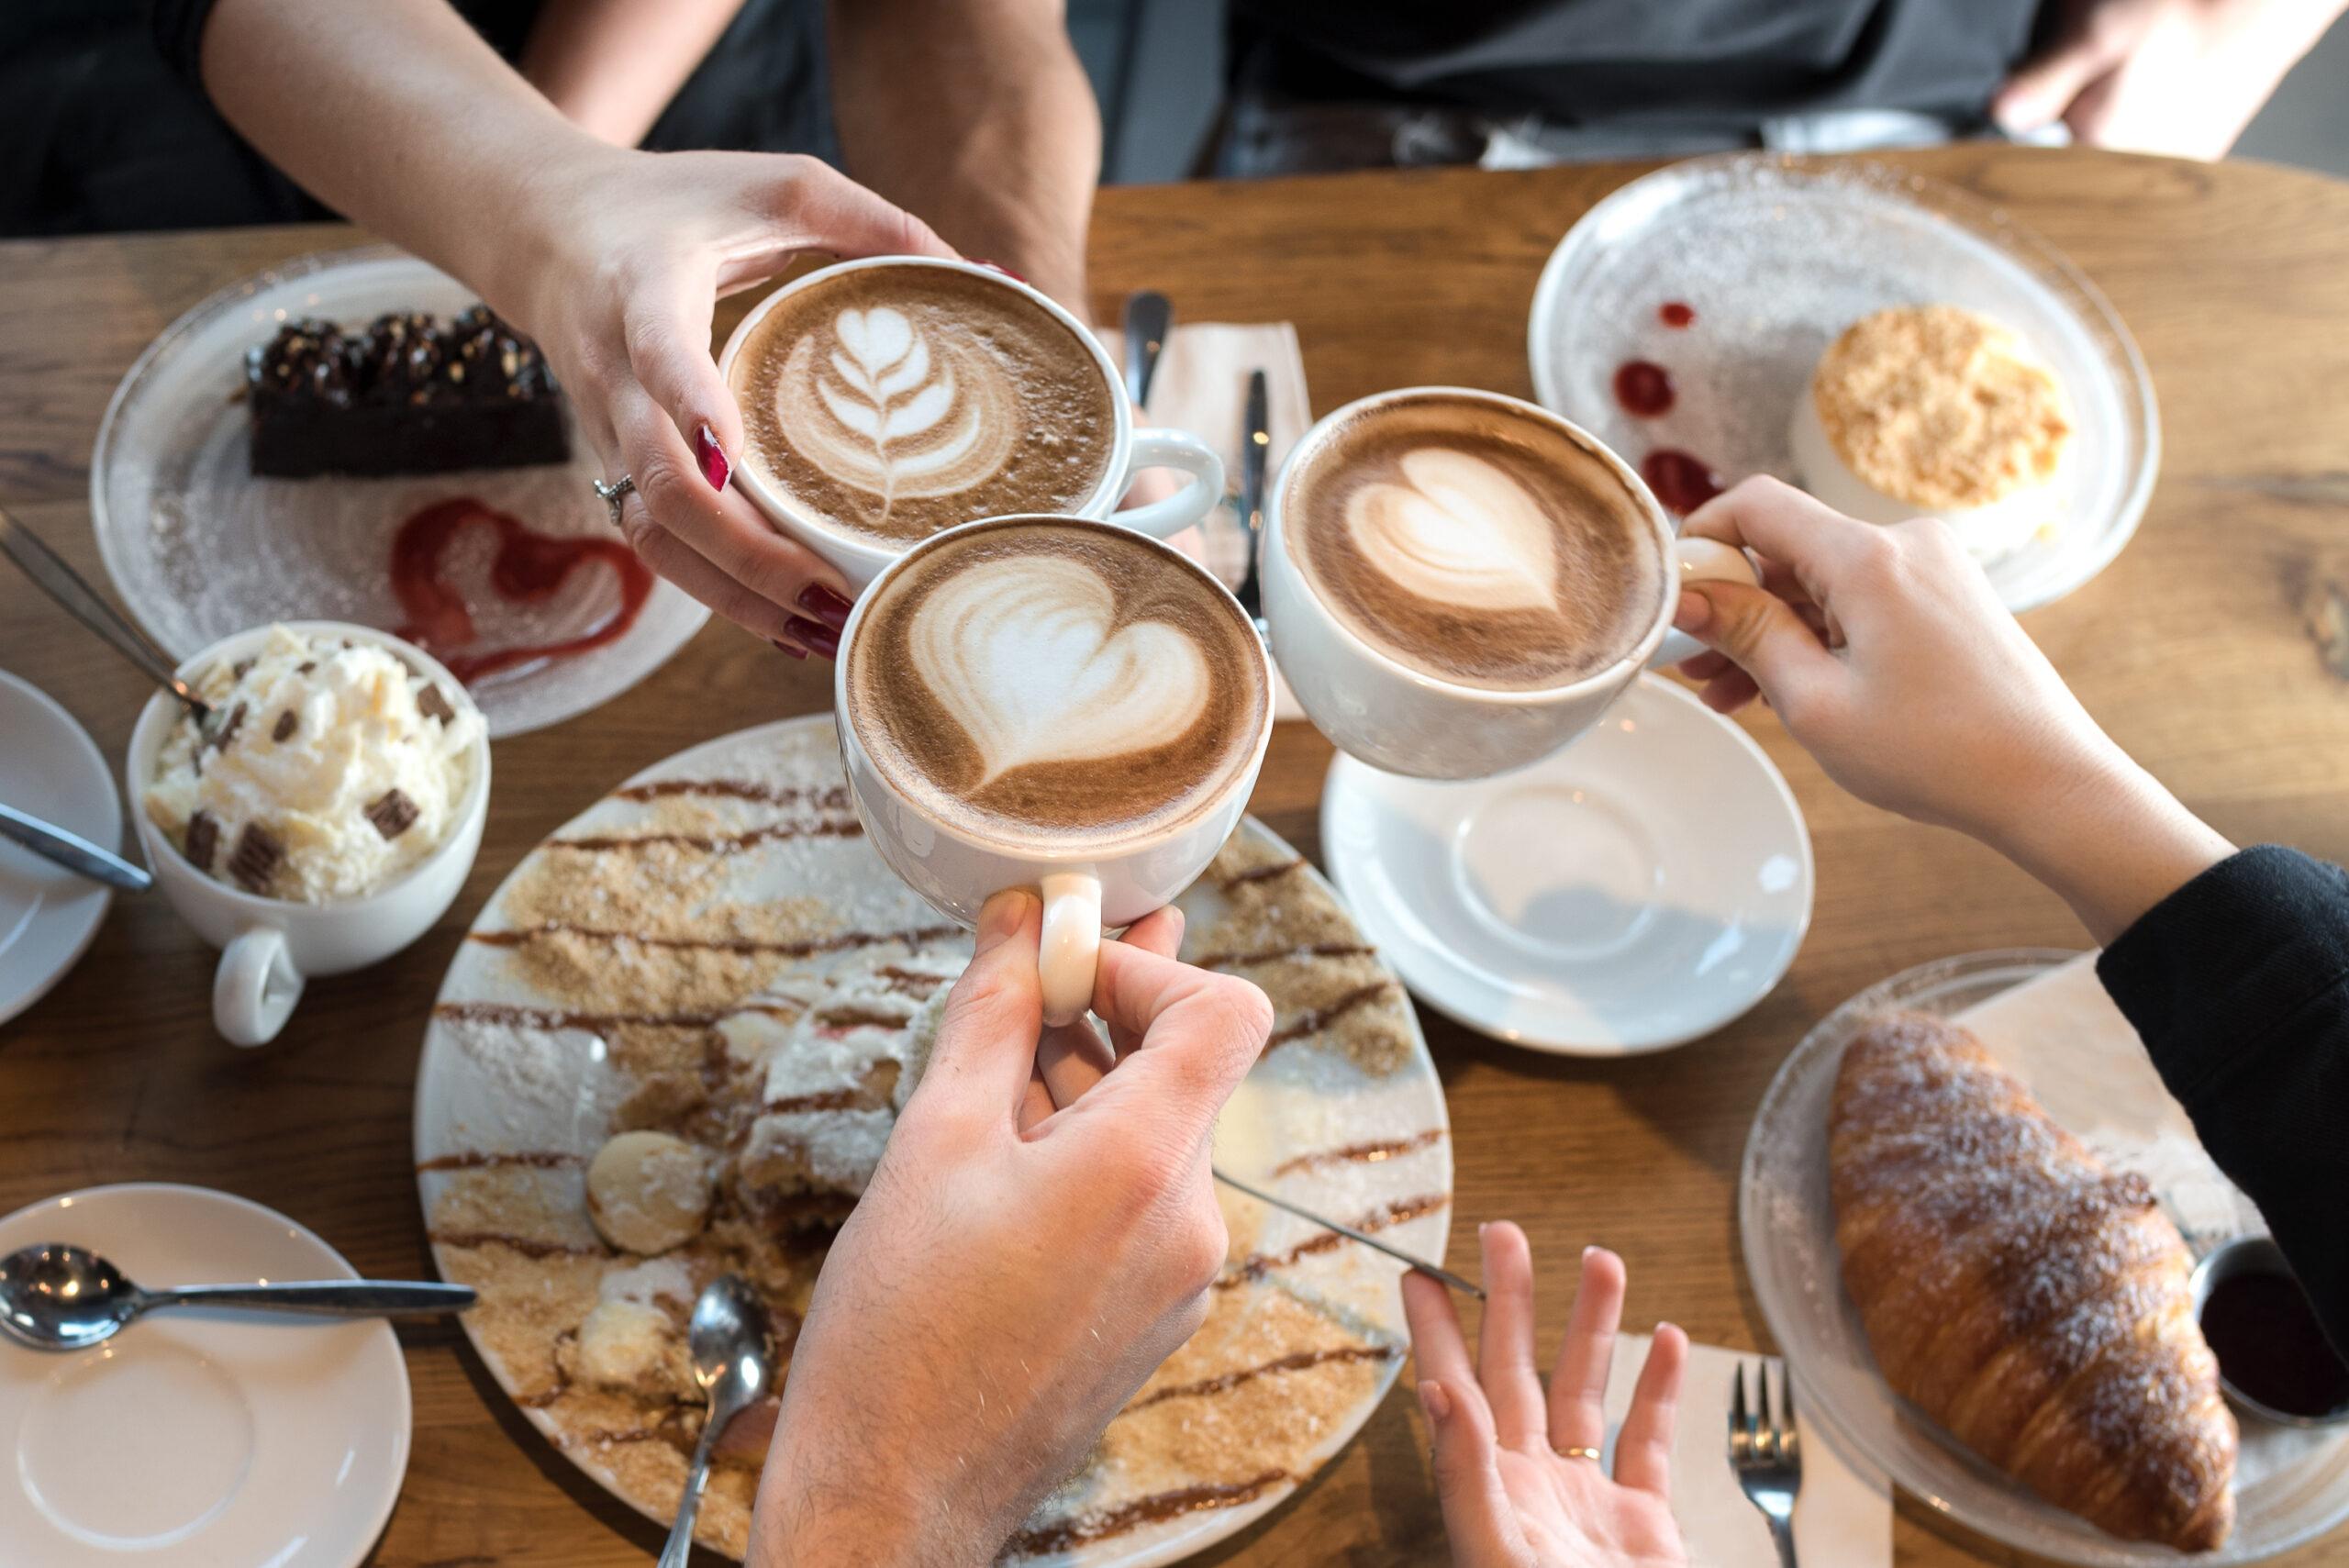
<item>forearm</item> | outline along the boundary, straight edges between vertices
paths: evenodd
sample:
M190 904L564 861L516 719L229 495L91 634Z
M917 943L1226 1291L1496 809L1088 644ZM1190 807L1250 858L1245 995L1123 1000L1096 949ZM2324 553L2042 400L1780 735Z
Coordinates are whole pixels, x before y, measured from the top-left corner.
M520 63L521 74L573 123L617 147L637 147L740 10L743 0L551 0L534 22Z
M543 191L558 169L610 150L571 124L507 65L441 0L219 0L203 38L201 65L206 91L232 125L305 188L351 218L457 274L500 309L507 309L506 273L532 264L529 214L544 210Z
M2153 776L2114 747L2108 755L2052 780L2026 797L2016 799L1998 830L1978 835L2065 899L2100 945L2109 944L2170 894L2234 852L2234 845L2193 815Z
M851 176L923 218L965 256L998 261L1086 317L1085 261L1087 224L1100 159L1100 124L1092 91L1068 39L1059 0L832 0L830 27L837 119Z

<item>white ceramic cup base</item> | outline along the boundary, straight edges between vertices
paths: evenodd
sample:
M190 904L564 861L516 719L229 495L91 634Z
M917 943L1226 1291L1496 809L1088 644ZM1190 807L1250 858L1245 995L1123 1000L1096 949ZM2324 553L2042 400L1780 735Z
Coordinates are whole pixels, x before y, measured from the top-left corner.
M256 895L195 869L145 811L144 796L164 741L182 711L176 700L160 692L149 701L135 728L126 760L126 782L142 849L161 893L196 933L222 951L213 989L214 1022L221 1036L240 1048L265 1044L283 1029L310 977L341 973L384 961L416 940L446 912L471 871L485 821L491 755L485 731L473 749L471 782L440 845L386 885L365 896L317 905ZM283 623L295 632L380 646L453 695L465 689L441 664L411 644L370 628L328 620ZM274 628L266 626L235 635L185 661L177 672L184 677L262 647Z
M1333 877L1367 934L1420 998L1470 1028L1535 1050L1609 1057L1666 1049L1722 1028L1767 995L1790 965L1809 923L1814 873L1807 828L1786 781L1749 736L1670 681L1646 674L1581 739L1531 766L1479 782L1434 782L1386 773L1341 754L1325 784L1320 835Z

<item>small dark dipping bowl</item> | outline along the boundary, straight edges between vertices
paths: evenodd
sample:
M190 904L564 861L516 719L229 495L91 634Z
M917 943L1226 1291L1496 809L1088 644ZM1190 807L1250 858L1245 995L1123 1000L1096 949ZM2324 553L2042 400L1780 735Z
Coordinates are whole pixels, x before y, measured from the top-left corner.
M2310 1303L2274 1241L2266 1236L2243 1236L2221 1244L2200 1261L2191 1277L2195 1309L2206 1339L2218 1360L2223 1392L2240 1409L2271 1422L2303 1428L2349 1424L2349 1365L2329 1342Z

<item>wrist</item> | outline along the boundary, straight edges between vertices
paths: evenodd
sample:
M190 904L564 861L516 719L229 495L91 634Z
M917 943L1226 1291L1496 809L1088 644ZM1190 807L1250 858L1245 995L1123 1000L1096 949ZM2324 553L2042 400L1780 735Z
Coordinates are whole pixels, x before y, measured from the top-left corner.
M2064 898L2099 944L2108 944L2168 895L2233 851L2233 845L2199 818L2146 771L2113 746L2107 754L2088 759L2050 778L2043 786L2015 797L2025 808L2009 812L1997 829L1974 834Z
M590 233L593 202L612 197L632 161L648 155L610 145L557 118L543 136L499 158L474 200L504 217L498 223L463 225L462 242L471 252L456 256L457 270L495 310L535 336L544 336L548 324L537 319L540 285L572 274L559 260Z
M759 1568L850 1568L879 1561L921 1568L983 1568L1017 1524L993 1498L974 1496L977 1464L956 1464L941 1474L886 1439L886 1433L939 1429L931 1422L911 1422L866 1404L843 1407L820 1399L798 1400L787 1394L761 1486L752 1562Z

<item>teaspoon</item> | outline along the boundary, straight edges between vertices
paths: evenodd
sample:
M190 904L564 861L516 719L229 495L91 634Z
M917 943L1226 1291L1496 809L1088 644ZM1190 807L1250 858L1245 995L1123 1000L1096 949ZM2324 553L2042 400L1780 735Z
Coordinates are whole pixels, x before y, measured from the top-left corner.
M726 1274L713 1281L698 1296L690 1318L688 1340L695 1380L707 1396L707 1412L685 1483L678 1513L658 1562L658 1568L685 1568L693 1544L694 1529L716 1441L735 1417L763 1396L772 1382L772 1362L763 1304L740 1275Z
M0 550L36 584L97 636L117 651L184 705L208 733L214 715L211 709L177 673L172 660L149 638L111 606L40 538L0 507Z
M173 1307L248 1309L344 1318L453 1313L473 1306L476 1293L469 1287L429 1283L345 1281L196 1285L148 1291L127 1279L114 1263L85 1248L46 1242L0 1257L0 1332L35 1350L72 1351L97 1345L148 1311Z

